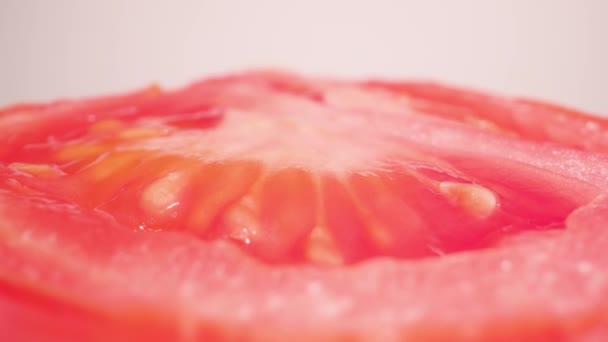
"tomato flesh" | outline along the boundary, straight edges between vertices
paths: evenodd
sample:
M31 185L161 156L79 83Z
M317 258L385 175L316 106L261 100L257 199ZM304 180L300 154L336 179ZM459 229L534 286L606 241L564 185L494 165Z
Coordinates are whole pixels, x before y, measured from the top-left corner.
M576 112L531 101L508 99L429 84L321 80L280 73L256 72L203 81L173 92L153 89L103 99L16 106L0 111L0 277L0 312L22 325L35 315L64 326L81 324L80 336L118 338L121 330L135 331L131 337L244 339L259 340L287 339L492 340L572 338L581 334L603 336L608 302L608 281L605 272L608 262L601 252L608 242L600 227L608 222L603 194L608 186L607 122ZM134 330L147 322L157 322L156 333L140 334ZM47 314L67 309L65 321ZM15 328L8 337L18 338L25 328Z
M577 180L561 180L559 172L535 174L535 170L523 171L500 151L491 151L481 159L477 152L453 150L450 142L436 144L432 132L442 130L443 137L465 134L469 144L486 139L485 145L508 144L508 139L494 132L505 119L495 114L495 126L471 126L473 115L450 117L450 122L439 121L415 105L419 98L403 97L418 93L353 84L254 74L234 79L214 80L171 93L147 92L92 104L68 106L66 113L51 115L34 128L40 142L30 136L34 129L25 127L17 139L31 139L15 148L5 160L16 172L37 175L47 169L46 176L31 181L38 191L49 192L87 207L102 209L131 226L157 230L186 230L204 239L229 239L266 261L342 264L381 255L409 258L429 257L483 246L488 236L499 237L502 227L510 226L509 232L558 226L570 211L601 193L596 184L576 184ZM342 185L345 197L331 197L324 180L330 177ZM310 249L319 233L323 236L327 261ZM340 223L327 217L330 207L350 208ZM581 191L557 194L553 189L563 181L568 181ZM511 134L526 134L512 125L500 129ZM29 114L10 112L4 114L5 120ZM541 199L543 206L536 209L528 202ZM448 105L461 106L470 103L455 99ZM347 251L351 239L357 239L356 248ZM608 165L605 156L597 156L601 163ZM67 119L65 126L52 123ZM468 147L457 141L455 146Z

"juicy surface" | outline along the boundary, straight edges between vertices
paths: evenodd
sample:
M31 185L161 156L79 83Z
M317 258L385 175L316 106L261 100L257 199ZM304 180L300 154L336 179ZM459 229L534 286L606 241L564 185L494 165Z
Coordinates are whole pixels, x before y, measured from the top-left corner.
M10 186L0 192L0 213L4 219L0 225L0 274L3 286L0 296L0 310L13 329L2 331L10 337L40 333L47 337L89 337L100 340L138 338L182 340L254 340L258 341L311 340L373 340L442 341L581 340L588 335L599 341L608 334L608 285L605 226L608 221L608 205L604 196L578 211L567 221L568 228L561 235L525 237L516 244L420 261L374 260L343 268L322 268L306 266L270 266L251 260L230 244L200 241L179 233L143 231L133 234L105 214L31 194L24 194Z
M177 340L400 340L417 341L606 340L608 324L608 235L603 231L608 222L608 169L606 121L572 111L532 101L502 98L423 83L349 82L313 79L273 72L257 72L204 81L177 91L165 92L155 88L117 97L10 107L0 114L0 320L13 323L2 339Z
M419 258L490 246L507 236L531 229L552 229L560 226L571 211L600 193L608 178L608 158L602 154L585 153L563 147L576 144L559 135L550 141L562 145L548 145L526 140L550 139L545 133L519 129L521 124L506 121L505 112L510 109L516 120L522 104L484 97L467 101L465 96L454 95L443 102L394 86L308 79L280 73L254 73L198 83L182 90L164 93L153 89L119 98L4 112L1 122L16 123L15 129L2 131L11 149L4 152L5 164L15 173L11 176L38 190L87 207L102 210L133 229L184 230L206 240L223 239L233 241L261 259L272 262L308 262L333 265L355 262L376 256ZM428 87L436 97L447 90ZM36 116L34 125L17 124ZM600 141L590 150L602 150L604 141ZM592 127L605 124L588 119ZM591 158L595 168L585 169Z

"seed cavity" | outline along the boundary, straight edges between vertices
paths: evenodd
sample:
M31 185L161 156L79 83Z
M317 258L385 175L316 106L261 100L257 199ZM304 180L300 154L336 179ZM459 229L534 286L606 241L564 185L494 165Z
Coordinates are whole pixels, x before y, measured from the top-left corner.
M470 184L454 182L441 182L439 185L439 191L453 203L459 206L470 215L481 219L490 216L494 211L498 204L498 201L494 193L490 190L482 186L475 184Z
M27 173L31 175L43 177L53 177L62 175L62 172L57 168L51 165L47 164L42 164L24 163L17 162L9 164L9 167L14 170Z
M119 131L123 129L125 125L122 121L114 119L107 119L96 122L89 127L89 131L92 133L114 133Z
M63 148L56 153L55 158L58 162L67 162L80 159L91 158L102 154L108 151L111 148L107 145L101 144L73 144L75 145L70 145Z
M145 156L140 153L134 152L119 152L121 153L116 153L104 155L97 161L89 166L86 171L94 182L103 180L118 174L131 168L138 164Z
M124 130L119 133L119 138L126 140L131 140L152 138L162 136L166 134L166 131L158 128L148 127L135 127L129 128Z
M338 249L330 233L326 227L317 226L313 229L308 238L305 250L305 255L307 260L315 264L330 266L344 265L345 261L342 255L338 251Z

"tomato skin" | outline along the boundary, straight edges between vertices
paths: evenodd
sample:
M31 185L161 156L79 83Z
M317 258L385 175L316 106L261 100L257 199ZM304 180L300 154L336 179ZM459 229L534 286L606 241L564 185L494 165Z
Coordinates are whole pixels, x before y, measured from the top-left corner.
M0 335L0 341L132 341L401 341L557 341L604 340L608 335L608 234L608 200L602 195L608 186L607 121L563 108L527 100L509 99L437 85L412 83L323 81L284 74L258 72L206 80L172 92L151 88L129 94L89 100L13 106L0 111Z

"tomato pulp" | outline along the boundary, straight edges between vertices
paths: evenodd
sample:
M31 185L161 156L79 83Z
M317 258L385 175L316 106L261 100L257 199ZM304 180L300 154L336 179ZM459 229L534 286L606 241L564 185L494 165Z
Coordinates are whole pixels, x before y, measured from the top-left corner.
M306 340L512 340L601 339L607 334L608 260L602 251L608 247L606 190L608 186L608 125L605 120L552 105L424 83L360 82L318 79L277 72L252 72L206 80L172 92L153 87L126 95L34 105L17 105L0 112L0 313L9 328L2 332L10 339L61 339Z

